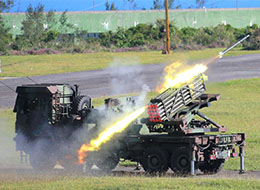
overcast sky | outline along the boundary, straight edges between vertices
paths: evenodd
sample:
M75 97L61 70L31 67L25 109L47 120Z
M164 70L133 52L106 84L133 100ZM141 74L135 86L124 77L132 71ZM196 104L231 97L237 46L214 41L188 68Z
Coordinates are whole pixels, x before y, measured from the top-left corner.
M105 4L107 0L15 0L15 6L11 10L11 12L24 12L30 3L31 4L36 7L40 3L45 5L45 10L53 9L57 11L65 11L66 9L69 11L101 11L105 10ZM241 8L256 7L260 7L260 0L206 0L205 7L208 8L236 8L236 2L238 2L238 7ZM119 10L131 10L132 8L130 3L126 0L108 0L108 3L114 2L116 6ZM143 8L150 9L153 5L153 0L135 0L137 7L137 11ZM181 5L181 8L195 7L195 0L174 0L174 6Z

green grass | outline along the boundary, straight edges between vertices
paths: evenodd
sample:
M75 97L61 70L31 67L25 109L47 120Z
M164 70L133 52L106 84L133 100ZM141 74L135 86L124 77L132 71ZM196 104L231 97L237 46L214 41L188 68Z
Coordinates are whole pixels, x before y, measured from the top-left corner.
M55 178L46 177L46 179L29 179L25 180L11 181L4 181L0 183L0 189L17 190L39 189L56 190L64 189L69 190L89 189L94 190L119 190L121 189L126 190L139 189L137 190L146 189L175 189L182 190L193 189L206 190L211 189L211 190L234 189L260 189L260 181L251 179L222 179L202 178L204 179L192 178L189 179L185 178L180 178L158 177L144 177L140 176L136 177L125 177L59 177L61 178L53 177Z
M0 77L17 77L32 76L62 73L74 72L79 71L101 69L109 67L111 65L126 65L162 63L171 63L177 60L186 61L193 61L211 58L217 55L219 51L224 50L219 48L214 49L209 49L193 51L175 51L168 55L162 55L160 51L134 52L115 53L107 52L96 53L82 54L70 54L48 55L37 55L15 56L1 56L2 66L2 73L0 73ZM253 54L260 53L260 51L246 51L235 49L227 54L227 56L231 56L249 54Z
M217 83L209 84L207 85L208 93L221 93L221 98L219 102L213 102L211 107L201 111L218 123L227 127L228 129L228 133L236 133L243 132L247 133L246 147L245 166L247 170L260 170L260 121L259 117L260 109L260 78L256 79L249 79L239 80ZM8 130L14 136L14 127L15 117L11 110L5 111L0 111L0 118L5 119ZM225 164L225 169L238 170L239 168L239 158L228 160ZM103 97L98 99L94 99L94 105L99 105L103 104ZM155 95L154 93L150 93L148 99ZM122 165L128 165L133 163L125 162L127 163L122 163Z

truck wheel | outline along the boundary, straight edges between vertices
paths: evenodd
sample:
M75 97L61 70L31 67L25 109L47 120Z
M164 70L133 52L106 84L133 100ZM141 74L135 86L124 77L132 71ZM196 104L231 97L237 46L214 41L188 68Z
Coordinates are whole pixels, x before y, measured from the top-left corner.
M118 164L119 163L119 159L117 155L115 154L111 154L107 155L102 158L97 159L97 161L95 163L96 166L103 171L108 172L109 172L115 168Z
M157 172L162 173L167 172L167 171L169 167L169 156L167 152L158 148L150 148L152 149L147 149L145 152L145 156L143 161L142 163L143 167L146 172L155 173Z
M208 174L214 174L220 172L224 165L225 159L217 159L219 160L214 160L207 162L204 163L199 166L199 168L203 173Z
M170 162L170 167L174 173L181 174L186 174L190 172L190 163L189 152L184 150L179 150L175 152L174 152L171 157Z
M81 111L85 109L90 108L90 98L87 96L78 96L76 100L77 104L77 111Z

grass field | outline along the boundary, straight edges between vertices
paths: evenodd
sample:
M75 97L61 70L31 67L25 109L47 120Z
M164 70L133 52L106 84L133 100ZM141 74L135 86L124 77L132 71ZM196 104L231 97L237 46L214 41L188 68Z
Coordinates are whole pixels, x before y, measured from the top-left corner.
M59 73L75 72L78 71L91 70L107 68L112 63L116 64L120 63L120 65L128 64L142 64L165 63L171 63L177 60L186 61L193 61L205 59L213 57L217 55L219 51L224 50L217 48L215 49L211 49L192 51L176 51L168 55L162 55L160 51L134 52L130 52L116 53L106 52L83 54L69 54L47 55L37 55L15 56L1 56L2 66L2 73L0 73L0 77L18 77L31 76L52 74ZM260 53L260 51L247 51L236 49L230 52L225 56L231 56L249 54L253 54Z
M206 190L210 189L212 190L235 189L247 189L247 190L260 188L260 181L251 179L244 180L240 179L219 179L205 178L201 179L191 178L178 178L156 177L142 177L137 177L68 177L52 178L48 177L39 179L20 180L16 181L0 181L0 189L13 190L17 189L22 190L32 190L36 189L53 190L59 190L63 189L70 190L89 189L94 190L124 190L163 189L189 190L193 189Z

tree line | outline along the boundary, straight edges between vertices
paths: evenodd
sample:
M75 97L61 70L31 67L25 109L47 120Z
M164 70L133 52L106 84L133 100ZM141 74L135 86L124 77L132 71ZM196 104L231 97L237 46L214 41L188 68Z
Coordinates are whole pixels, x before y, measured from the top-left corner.
M66 11L61 14L57 15L53 9L46 13L42 4L34 8L31 4L27 9L25 18L22 22L22 34L15 37L10 33L10 28L6 27L4 19L0 16L0 55L11 54L34 54L57 53L82 53L100 51L114 51L159 50L164 49L165 43L165 20L159 20L154 24L142 24L126 29L119 27L116 32L109 31L104 33L100 33L97 38L92 38L88 37L88 32L72 25L68 19ZM208 27L194 28L191 27L177 28L174 22L170 22L170 27L171 49L186 49L190 50L207 48L226 47L250 33L252 37L246 42L243 43L243 48L248 49L260 49L260 30L256 24L243 28L235 28L230 25L221 25ZM7 8L13 4L5 4Z
M153 6L149 9L156 10L165 9L165 0L153 0ZM168 0L168 8L171 9L178 9L182 8L182 5L180 3L180 1L174 0ZM135 10L139 8L140 9L145 10L147 9L143 7L143 8L138 7L136 2L134 1L136 0L123 0L125 4L126 2L129 4L129 8ZM113 0L110 4L108 0L107 1L105 4L105 8L107 11L114 10L118 10L114 1ZM201 8L205 5L206 0L195 0L195 7L193 5L189 5L188 8Z

